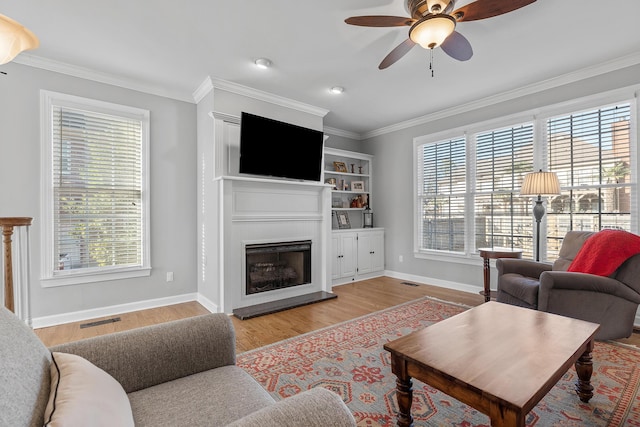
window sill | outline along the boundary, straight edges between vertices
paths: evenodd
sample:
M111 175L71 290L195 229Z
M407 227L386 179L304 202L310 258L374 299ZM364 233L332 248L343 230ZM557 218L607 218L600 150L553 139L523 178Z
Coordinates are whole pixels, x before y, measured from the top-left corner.
M151 267L134 267L136 268L120 269L102 272L72 273L61 274L41 279L41 286L44 288L93 283L106 281L117 280L141 277L150 276L151 272Z
M414 252L414 257L419 259L423 259L441 262L453 263L471 265L482 265L482 258L480 258L479 253L463 254L451 252L447 253L441 252L429 252L425 251L423 252Z

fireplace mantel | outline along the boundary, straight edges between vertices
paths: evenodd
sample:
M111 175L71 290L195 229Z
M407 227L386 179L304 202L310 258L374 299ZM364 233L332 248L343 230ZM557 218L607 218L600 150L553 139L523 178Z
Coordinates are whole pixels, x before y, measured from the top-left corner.
M218 311L230 313L235 309L304 295L321 291L331 291L331 282L328 270L328 253L330 249L331 227L330 205L331 197L330 187L321 183L288 181L284 180L230 176L213 179L209 202L203 204L203 213L213 220L202 223L202 283L198 292L214 302ZM311 263L311 282L304 285L247 295L244 288L246 278L245 247L249 245L286 241L296 241L309 240L312 246ZM215 212L207 212L209 206L215 207Z

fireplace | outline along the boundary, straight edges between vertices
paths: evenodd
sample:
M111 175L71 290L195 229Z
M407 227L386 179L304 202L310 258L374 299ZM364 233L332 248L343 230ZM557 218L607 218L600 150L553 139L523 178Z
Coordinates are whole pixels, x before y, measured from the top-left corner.
M246 295L253 294L302 285L311 283L311 240L299 241L253 244L245 245L246 269Z

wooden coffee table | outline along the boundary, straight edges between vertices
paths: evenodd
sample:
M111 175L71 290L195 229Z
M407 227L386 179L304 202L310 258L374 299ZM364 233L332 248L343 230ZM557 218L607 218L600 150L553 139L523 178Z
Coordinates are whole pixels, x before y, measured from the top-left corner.
M488 302L426 328L385 344L384 348L391 353L392 372L397 376L398 426L411 426L412 378L417 379L488 415L494 427L512 426L524 427L526 416L559 380L574 363L577 374L576 391L581 401L586 402L594 395L591 383L593 338L599 328L598 324L496 302Z

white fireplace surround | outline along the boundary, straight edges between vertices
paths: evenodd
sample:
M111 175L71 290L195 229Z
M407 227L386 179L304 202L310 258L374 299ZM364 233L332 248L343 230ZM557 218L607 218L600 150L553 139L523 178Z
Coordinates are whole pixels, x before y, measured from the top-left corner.
M217 180L222 201L222 233L219 250L223 271L221 279L221 311L229 313L234 309L283 299L320 291L330 291L330 282L327 271L327 255L330 239L330 189L323 184L284 181L255 178L233 177L222 177ZM311 283L288 288L247 295L245 287L246 279L246 266L245 249L247 245L302 240L311 240Z
M210 138L199 141L200 185L198 222L199 258L198 294L200 302L212 311L231 313L236 309L322 291L331 291L331 278L328 259L331 243L331 187L321 182L301 181L240 175L238 171L240 138L240 117L219 113L209 113L214 122ZM247 295L245 290L246 270L245 245L301 240L311 240L311 283L302 285Z

